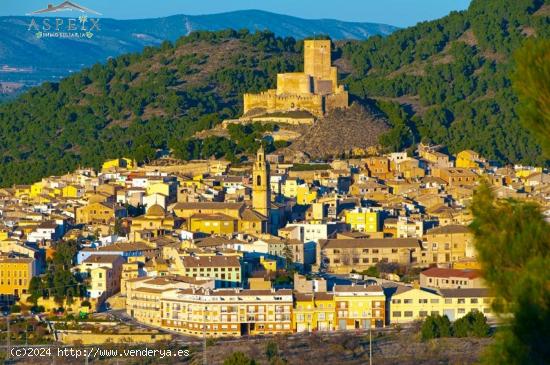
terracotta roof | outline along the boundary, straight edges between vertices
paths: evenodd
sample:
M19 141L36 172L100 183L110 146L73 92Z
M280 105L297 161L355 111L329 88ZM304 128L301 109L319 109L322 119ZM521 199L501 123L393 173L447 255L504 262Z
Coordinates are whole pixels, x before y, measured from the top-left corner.
M175 204L173 208L175 210L184 210L205 209L241 209L244 203L237 203L215 202L181 202Z
M234 256L197 256L199 257L191 256L183 257L183 263L185 267L198 267L240 267L240 261L238 257Z
M474 279L480 277L479 271L475 270L463 270L455 269L439 268L435 267L426 270L420 273L422 275L434 277L446 278L451 277L457 277L470 279Z
M470 232L468 227L463 225L460 225L454 224L452 225L448 225L436 227L431 229L426 232L427 235L432 234L461 234L468 233Z
M92 255L81 262L84 263L99 263L103 264L108 263L113 263L117 260L123 256L115 255Z
M489 289L485 288L466 288L462 289L439 289L439 291L443 297L452 298L457 298L478 297L491 297L490 292L489 294Z
M319 243L322 248L393 248L402 248L419 247L419 240L414 238L385 238L381 239L337 239L319 240Z
M382 292L383 290L381 286L377 285L368 285L370 286L362 285L335 285L333 289L334 293L347 292Z

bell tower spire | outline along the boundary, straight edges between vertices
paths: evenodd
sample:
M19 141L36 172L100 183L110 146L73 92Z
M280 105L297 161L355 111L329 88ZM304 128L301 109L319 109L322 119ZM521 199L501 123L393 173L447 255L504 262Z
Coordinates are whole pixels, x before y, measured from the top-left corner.
M252 206L254 210L267 217L269 216L270 204L270 187L269 166L266 161L264 149L262 145L257 152L253 168L253 176L252 202Z

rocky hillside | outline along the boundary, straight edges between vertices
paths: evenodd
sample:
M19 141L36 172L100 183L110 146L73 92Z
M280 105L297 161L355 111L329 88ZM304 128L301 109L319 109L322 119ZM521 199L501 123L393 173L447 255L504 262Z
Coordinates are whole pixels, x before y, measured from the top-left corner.
M354 103L349 109L343 110L336 110L320 120L313 126L304 128L303 134L288 147L282 151L285 155L290 156L303 154L310 159L324 159L334 157L338 157L344 154L349 154L355 150L361 150L365 151L370 147L377 146L380 136L390 130L387 121L380 114L369 108Z

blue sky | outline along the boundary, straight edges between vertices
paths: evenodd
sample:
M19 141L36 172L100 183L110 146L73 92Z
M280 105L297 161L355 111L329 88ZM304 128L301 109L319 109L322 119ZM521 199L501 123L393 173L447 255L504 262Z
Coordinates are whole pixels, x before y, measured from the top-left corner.
M351 21L383 23L404 27L413 25L420 21L435 19L443 16L454 10L465 10L468 6L471 0L317 0L72 0L79 4L93 9L110 18L127 19L159 17L177 14L198 15L248 9L258 9L296 16L304 18L330 18ZM64 0L0 0L0 15L24 15L32 11L45 8L48 3L57 4Z

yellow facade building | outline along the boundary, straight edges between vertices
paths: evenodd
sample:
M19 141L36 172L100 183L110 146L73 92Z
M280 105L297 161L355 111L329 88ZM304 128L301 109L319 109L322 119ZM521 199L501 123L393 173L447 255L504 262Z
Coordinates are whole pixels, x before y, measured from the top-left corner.
M337 68L331 66L331 40L304 40L304 72L277 74L277 87L258 94L244 94L244 116L252 112L256 114L295 111L299 110L306 111L319 118L333 109L348 107L348 93L342 85L338 85Z
M335 285L333 290L336 313L336 328L342 330L363 329L384 327L385 323L385 305L386 297L381 287L377 285L366 286L350 285Z
M253 335L270 335L292 333L292 310L293 302L292 291L288 289L272 290L226 289L218 289L214 290L199 288L197 289L174 290L163 293L160 301L161 307L162 327L170 330L195 336L219 337Z
M421 320L430 315L445 315L452 321L460 318L472 311L479 311L489 318L495 317L491 311L491 305L493 298L487 289L447 289L433 290L418 288L399 286L393 294L389 294L391 298L389 302L388 324L397 324L410 323L414 321Z
M123 168L129 170L131 170L138 166L137 165L135 161L129 158L118 158L120 159L116 159L105 161L102 166L102 170L106 170L114 168Z
M293 322L293 331L298 332L323 331L331 331L335 329L336 321L336 317L334 297L333 293L319 292L313 293L296 293L294 299Z
M34 261L34 259L27 257L16 257L0 256L0 295L7 296L13 296L17 297L27 293L31 279L36 275Z
M344 216L345 220L345 223L349 224L351 229L355 231L370 233L379 232L381 228L380 225L380 216L378 212L363 208L356 208L358 209L350 210L346 211Z

